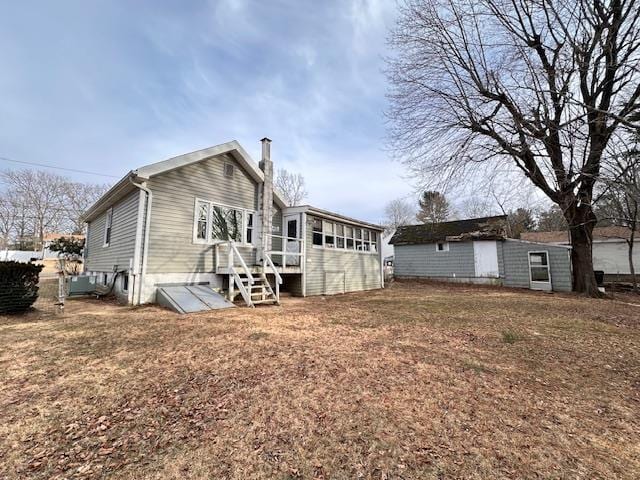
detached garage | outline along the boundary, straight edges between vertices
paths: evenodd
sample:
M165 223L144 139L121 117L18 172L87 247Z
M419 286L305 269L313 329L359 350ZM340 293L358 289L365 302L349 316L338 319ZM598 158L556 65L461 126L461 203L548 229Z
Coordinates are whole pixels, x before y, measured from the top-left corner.
M428 278L437 280L501 285L542 290L572 291L570 252L570 247L550 245L507 238L506 215L456 221L399 227L390 242L394 247L394 277L399 278Z

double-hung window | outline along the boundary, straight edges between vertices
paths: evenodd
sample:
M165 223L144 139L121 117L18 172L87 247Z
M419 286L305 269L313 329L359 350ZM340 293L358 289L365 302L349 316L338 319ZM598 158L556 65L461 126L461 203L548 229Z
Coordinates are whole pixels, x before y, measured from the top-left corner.
M194 229L194 241L200 243L214 243L218 241L225 241L232 240L236 242L248 244L252 242L253 238L254 218L254 213L244 209L215 204L211 202L203 200L197 200L195 208Z
M109 246L111 238L112 230L113 208L109 208L106 213L105 226L104 237L104 241L103 246L105 247Z
M254 219L254 214L250 212L247 212L246 225L246 243L250 244L250 242L251 244L253 239Z

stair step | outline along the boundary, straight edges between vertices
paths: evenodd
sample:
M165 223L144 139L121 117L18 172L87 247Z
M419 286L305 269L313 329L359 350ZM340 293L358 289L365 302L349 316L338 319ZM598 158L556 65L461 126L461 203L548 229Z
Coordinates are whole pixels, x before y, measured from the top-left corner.
M277 303L277 301L274 297L274 299L270 299L255 301L252 303L257 304L273 304Z

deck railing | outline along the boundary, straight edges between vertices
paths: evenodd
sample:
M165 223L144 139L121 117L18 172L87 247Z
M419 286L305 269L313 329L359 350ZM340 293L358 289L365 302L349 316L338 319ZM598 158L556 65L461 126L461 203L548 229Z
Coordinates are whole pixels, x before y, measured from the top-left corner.
M290 262L290 266L299 266L304 269L304 255L305 257L304 239L292 237L270 234L273 246L273 239L281 239L281 250L274 250L273 248L265 253L269 256L277 255L281 256L281 261L283 269L287 267L287 257L297 257L298 263ZM289 247L293 247L295 250L288 250ZM273 267L275 271L275 267Z

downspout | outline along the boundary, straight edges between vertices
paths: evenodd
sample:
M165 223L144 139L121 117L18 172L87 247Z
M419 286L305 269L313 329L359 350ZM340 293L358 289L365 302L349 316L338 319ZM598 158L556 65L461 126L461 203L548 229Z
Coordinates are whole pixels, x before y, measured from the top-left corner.
M146 210L145 225L143 239L140 245L142 252L139 252L138 257L138 261L141 257L141 265L135 265L135 271L138 271L138 267L140 267L139 280L137 290L137 304L141 304L141 299L144 283L144 279L146 272L148 252L151 208L152 202L152 191L142 184L136 183L131 176L129 179L132 185L133 185L146 193L147 202L146 203Z

